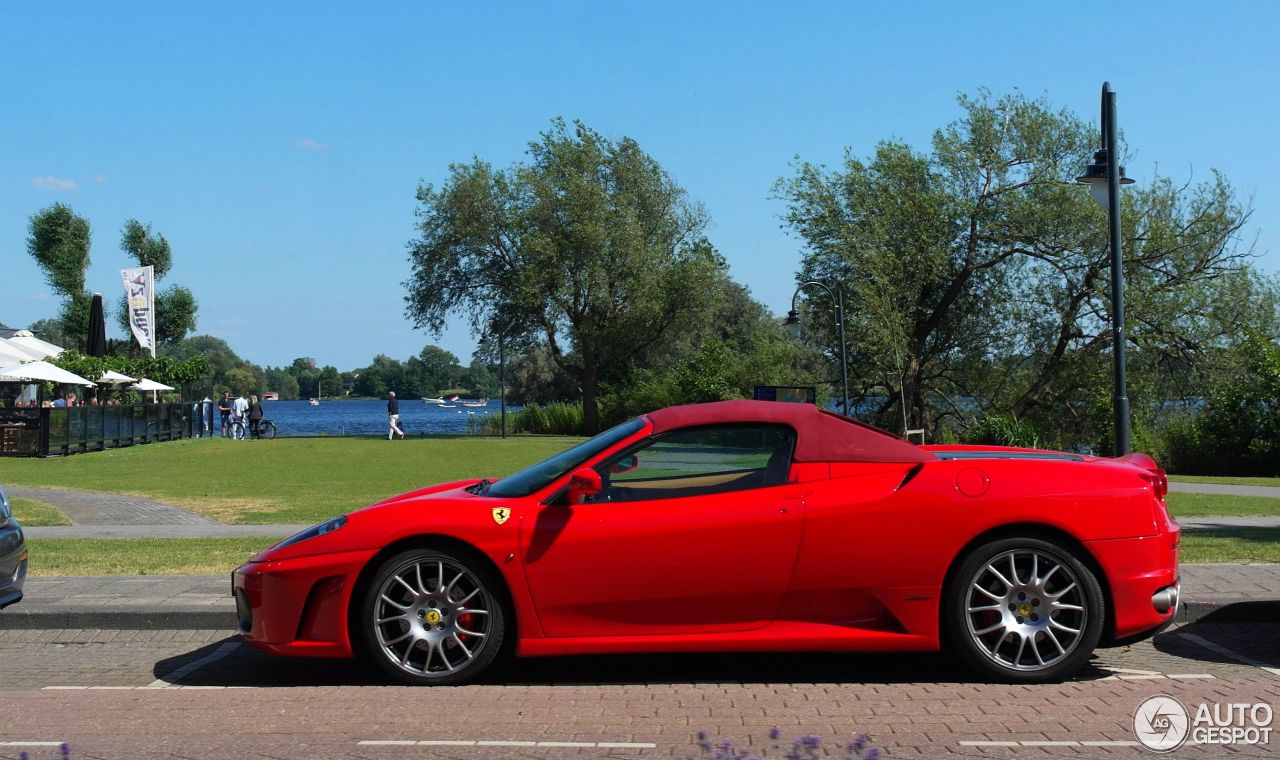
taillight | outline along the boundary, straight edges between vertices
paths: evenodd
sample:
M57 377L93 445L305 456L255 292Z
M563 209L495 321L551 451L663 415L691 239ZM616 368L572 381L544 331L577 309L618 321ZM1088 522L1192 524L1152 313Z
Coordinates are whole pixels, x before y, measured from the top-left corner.
M1164 500L1168 491L1168 480L1166 472L1162 469L1158 468L1151 472L1142 474L1142 477L1149 482L1152 486L1154 494L1157 499Z

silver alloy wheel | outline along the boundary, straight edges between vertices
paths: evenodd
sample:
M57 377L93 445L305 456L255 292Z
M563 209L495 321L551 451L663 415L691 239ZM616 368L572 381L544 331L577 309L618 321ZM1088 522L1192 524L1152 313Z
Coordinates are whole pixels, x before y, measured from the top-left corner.
M1026 672L1043 670L1059 663L1076 650L1089 623L1089 613L1084 589L1072 569L1060 558L1039 549L1016 549L998 554L978 569L969 581L965 597L965 617L968 633L979 650L988 658L1003 668Z
M373 627L382 656L407 673L420 677L437 678L456 673L476 659L486 647L491 631L491 613L495 601L473 573L461 564L445 557L424 557L411 560L390 573L379 589L373 608Z

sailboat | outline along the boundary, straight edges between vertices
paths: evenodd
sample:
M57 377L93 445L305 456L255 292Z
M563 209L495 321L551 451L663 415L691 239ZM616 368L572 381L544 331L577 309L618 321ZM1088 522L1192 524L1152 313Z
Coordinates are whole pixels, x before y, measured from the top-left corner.
M311 406L319 406L319 398L322 394L321 390L322 386L322 382L319 380L317 380L317 397L313 397L309 399L308 404Z

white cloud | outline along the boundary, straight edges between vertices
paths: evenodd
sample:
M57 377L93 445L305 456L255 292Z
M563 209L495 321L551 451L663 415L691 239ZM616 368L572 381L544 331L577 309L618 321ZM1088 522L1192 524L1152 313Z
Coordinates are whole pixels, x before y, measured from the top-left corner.
M78 190L78 183L70 179L63 179L50 175L48 176L36 177L31 180L33 186L42 189L64 191L73 191Z
M92 179L95 184L99 185L103 185L107 184L107 177L102 174L96 174Z
M295 146L311 151L320 152L326 151L332 146L328 143L324 143L310 138L304 138L296 141Z

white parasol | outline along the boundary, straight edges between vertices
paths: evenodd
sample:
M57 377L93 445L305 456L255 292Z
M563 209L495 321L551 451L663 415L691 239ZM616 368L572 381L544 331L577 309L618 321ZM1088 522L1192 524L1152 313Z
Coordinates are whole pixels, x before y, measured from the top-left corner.
M25 348L16 343L11 343L8 339L0 338L0 365L7 365L21 362L34 361L44 358L35 352Z
M89 386L94 386L95 383L49 363L44 361L34 361L0 368L0 381L47 381L56 383Z
M135 383L132 387L137 390L142 391L157 391L174 390L173 387L146 378L142 378Z
M29 330L19 330L8 339L10 343L17 345L29 353L37 354L37 358L41 359L55 357L61 354L64 349L34 336Z
M97 380L98 384L120 385L128 383L137 383L138 379L114 371L108 370L101 375Z

